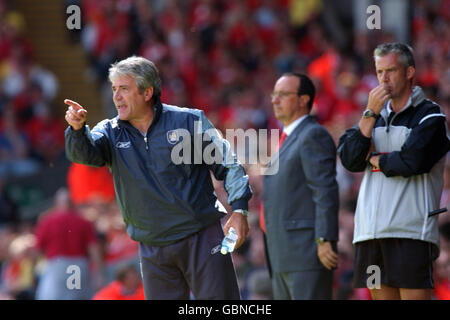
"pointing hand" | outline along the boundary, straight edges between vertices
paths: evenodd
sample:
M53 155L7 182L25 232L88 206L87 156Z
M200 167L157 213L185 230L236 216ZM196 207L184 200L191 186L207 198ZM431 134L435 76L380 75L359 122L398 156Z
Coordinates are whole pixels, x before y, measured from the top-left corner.
M66 112L65 118L68 124L75 130L79 130L83 128L85 121L86 123L87 115L87 110L84 109L81 105L74 101L67 99L66 98L63 102L69 106Z

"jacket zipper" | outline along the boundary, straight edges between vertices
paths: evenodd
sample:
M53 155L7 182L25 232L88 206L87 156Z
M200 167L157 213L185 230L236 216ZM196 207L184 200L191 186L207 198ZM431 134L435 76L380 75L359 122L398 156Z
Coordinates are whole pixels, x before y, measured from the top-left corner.
M399 112L395 113L389 121L389 115L390 117L389 113L385 119L385 121L387 126L386 128L386 132L387 148L391 153L391 139L389 134L390 130L390 124L392 123L399 113L403 112L406 109L410 107L409 105L408 107L403 110ZM379 189L377 203L377 210L375 211L374 226L374 238L376 238L377 234L377 218L379 214L380 204L381 191L383 188L383 179L381 179L380 187Z
M389 116L388 114L387 121L387 127L386 132L389 133L390 129L390 124L394 122L393 121L396 117L398 114L399 113L395 113L391 119L390 120L389 122Z
M148 141L147 136L144 136L145 147L147 151L149 149L148 146Z
M390 130L390 124L393 123L394 119L396 118L399 113L403 112L411 107L412 107L412 103L410 103L410 104L406 106L407 107L394 114L390 121L386 121L387 125L386 132L389 132ZM389 120L389 114L386 119Z

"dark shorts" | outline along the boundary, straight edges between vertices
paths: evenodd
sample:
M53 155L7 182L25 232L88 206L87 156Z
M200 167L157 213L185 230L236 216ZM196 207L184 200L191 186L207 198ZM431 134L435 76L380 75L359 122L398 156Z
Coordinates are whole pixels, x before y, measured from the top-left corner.
M354 288L366 288L369 284L374 286L377 266L380 270L379 277L381 284L396 288L418 289L433 288L433 258L436 248L433 244L425 241L401 238L388 238L384 239L377 239L361 242L355 244L354 279Z
M188 300L191 293L195 299L204 300L218 299L223 300L240 300L240 295L235 271L230 254L224 255L220 254L220 245L224 236L220 220L199 232L175 243L165 246L149 246L142 243L139 244L139 252L145 297L151 300Z

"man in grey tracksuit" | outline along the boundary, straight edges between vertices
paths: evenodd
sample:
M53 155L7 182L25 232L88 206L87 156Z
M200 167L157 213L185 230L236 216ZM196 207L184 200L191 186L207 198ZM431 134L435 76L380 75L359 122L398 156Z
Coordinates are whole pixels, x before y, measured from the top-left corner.
M240 297L233 265L230 255L220 255L220 241L232 226L238 234L237 248L243 243L248 232L247 211L251 192L246 173L230 150L229 145L200 110L175 107L160 102L161 84L157 68L151 61L140 57L130 57L111 66L109 76L112 85L113 99L119 115L113 119L101 121L90 131L85 124L88 111L74 101L64 100L69 105L65 118L69 125L65 133L67 157L72 161L93 166L107 165L112 172L118 203L131 238L139 242L141 267L146 299L188 299L191 292L196 299L239 299ZM233 213L222 230L220 219L227 213L214 193L210 172L219 180L224 180L224 185Z
M399 43L381 44L375 49L374 54L377 76L380 84L370 92L367 108L358 125L346 131L339 141L338 153L345 168L354 172L365 171L360 188L355 216L354 240L355 248L355 270L354 283L355 287L366 287L368 278L375 271L370 266L379 267L380 272L381 288L372 288L371 292L374 299L429 299L433 288L432 263L439 253L439 239L437 217L428 214L438 208L443 186L443 172L446 154L450 148L450 143L447 135L445 115L437 104L425 98L422 88L412 85L415 71L415 65L412 50L409 46Z

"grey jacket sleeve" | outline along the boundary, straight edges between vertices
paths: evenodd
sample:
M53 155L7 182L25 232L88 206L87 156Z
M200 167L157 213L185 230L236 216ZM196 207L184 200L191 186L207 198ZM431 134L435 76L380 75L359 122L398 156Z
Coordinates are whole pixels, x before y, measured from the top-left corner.
M101 121L91 132L86 124L84 129L74 130L69 126L65 132L65 144L66 156L70 161L86 165L97 167L101 167L111 163L110 159L111 159L109 148L109 144L104 127Z
M316 210L315 215L315 238L322 237L330 241L338 241L338 220L339 198L338 185L336 179L336 148L334 142L331 137L325 129L321 127L316 127L307 132L301 146L301 160L305 175L307 185L312 191L312 195Z
M252 197L252 192L249 183L249 178L241 164L239 162L236 155L232 151L229 143L212 124L207 118L203 112L200 112L200 116L201 128L199 128L203 137L202 151L203 161L213 173L217 180L224 180L224 187L228 195L228 202L231 206L232 210L241 209L248 210L248 200Z

